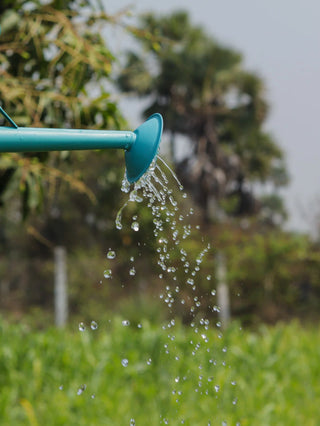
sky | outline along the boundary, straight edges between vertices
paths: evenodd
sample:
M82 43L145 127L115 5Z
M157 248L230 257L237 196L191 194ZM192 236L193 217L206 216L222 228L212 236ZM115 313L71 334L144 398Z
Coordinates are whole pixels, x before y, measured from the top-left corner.
M320 212L320 99L320 0L219 0L163 0L156 2L148 0L104 0L107 13L115 13L129 5L134 14L152 11L159 13L168 13L179 9L187 10L193 23L202 26L211 35L223 44L240 51L243 55L245 68L258 73L263 78L266 88L266 94L271 110L265 128L275 139L284 151L291 181L289 186L283 193L290 216L288 228L304 232L315 232L314 219Z

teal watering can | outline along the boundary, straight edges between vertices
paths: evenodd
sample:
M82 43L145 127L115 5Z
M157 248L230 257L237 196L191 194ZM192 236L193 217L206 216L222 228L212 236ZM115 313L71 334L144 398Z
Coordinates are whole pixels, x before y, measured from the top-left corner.
M18 127L9 115L0 107L0 113L7 119L11 126L0 126L0 152L37 152L79 150L108 149L124 149L127 178L130 183L137 181L148 169L153 160L156 156L161 138L163 126L163 120L161 114L154 114L150 117L134 131L114 131L69 129L37 128L30 128Z

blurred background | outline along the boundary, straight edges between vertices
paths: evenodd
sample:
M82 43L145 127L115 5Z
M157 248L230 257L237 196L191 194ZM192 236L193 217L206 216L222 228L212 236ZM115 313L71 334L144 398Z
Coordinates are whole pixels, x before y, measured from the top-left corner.
M164 232L173 237L173 228L187 237L182 249L172 241L164 250L155 236L155 221L147 202L128 202L128 194L120 190L125 170L123 152L110 150L39 153L0 153L0 417L2 424L91 425L135 425L181 423L197 425L207 418L206 424L319 425L319 374L320 232L318 115L320 57L318 53L320 4L314 0L257 2L253 0L215 2L166 0L157 3L97 0L0 0L0 105L19 126L132 130L156 111L164 116L164 132L160 155L172 168L184 186L185 198L170 173L168 185L178 203L179 214L189 222L168 224L162 215ZM186 285L186 274L194 264L196 286ZM115 226L116 215L127 201L122 211L122 230ZM161 270L167 251L170 258L170 270ZM5 117L0 116L0 125L9 125ZM236 402L245 394L246 404Z
M204 278L209 274L217 280L217 258L222 256L231 302L231 315L249 323L259 320L273 323L281 319L318 317L319 287L319 218L316 200L318 192L316 105L318 56L314 54L318 31L315 18L318 6L310 1L310 8L297 2L288 7L283 4L256 5L250 0L237 5L214 3L209 6L201 1L182 10L180 1L153 5L147 3L68 1L41 2L31 1L3 2L1 8L1 48L0 89L2 106L20 126L110 129L133 129L153 112L163 113L165 124L161 155L171 164L189 195L189 202L196 207L195 220L209 238L214 254L206 263L198 287L199 295L205 300L208 289ZM63 247L67 257L69 305L70 315L91 315L91 309L95 312L117 309L130 303L129 293L147 308L149 296L157 305L158 273L154 258L156 242L151 239L152 219L148 209L142 213L139 235L134 237L129 230L120 232L113 226L116 215L125 199L120 190L124 169L123 152L65 152L26 154L2 154L0 158L1 236L0 285L2 310L16 317L35 311L49 322L53 319L55 247ZM130 256L121 255L132 249L132 256L138 257L137 238L151 246L145 254L143 270L123 289L121 272L130 266ZM112 284L103 278L103 270L111 265L105 255L110 247L118 254ZM201 233L192 239L192 253L201 252ZM143 282L152 282L145 291Z

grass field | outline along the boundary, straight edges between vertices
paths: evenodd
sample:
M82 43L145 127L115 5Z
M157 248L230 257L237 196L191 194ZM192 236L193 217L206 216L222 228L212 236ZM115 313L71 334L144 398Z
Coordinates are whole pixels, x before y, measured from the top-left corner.
M285 426L296 425L303 426L320 425L320 327L304 328L296 323L269 328L263 327L254 332L241 329L236 323L220 337L216 327L206 330L206 323L193 327L184 327L178 324L167 324L165 328L145 322L140 325L123 325L121 317L99 322L98 330L92 330L89 323L85 331L80 332L74 323L74 329L35 331L24 325L13 325L0 320L0 425L84 425L130 425L143 426L164 424L177 425L232 425Z

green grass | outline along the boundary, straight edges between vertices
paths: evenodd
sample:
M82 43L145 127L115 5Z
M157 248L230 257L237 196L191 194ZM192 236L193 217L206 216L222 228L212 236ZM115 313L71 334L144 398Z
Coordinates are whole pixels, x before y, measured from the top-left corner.
M118 317L109 321L100 321L98 330L92 331L89 326L83 333L77 330L59 330L33 331L28 326L0 323L0 425L78 425L110 425L121 426L130 424L130 419L134 419L136 426L167 424L204 425L237 425L279 426L302 425L320 425L320 331L316 328L305 329L296 323L269 328L263 327L258 332L242 331L236 323L219 338L217 329L206 330L200 325L198 329L176 325L166 329L143 322L141 328L131 325L125 328ZM85 383L86 388L81 395L77 395L78 388ZM121 361L128 358L128 366L123 368Z

